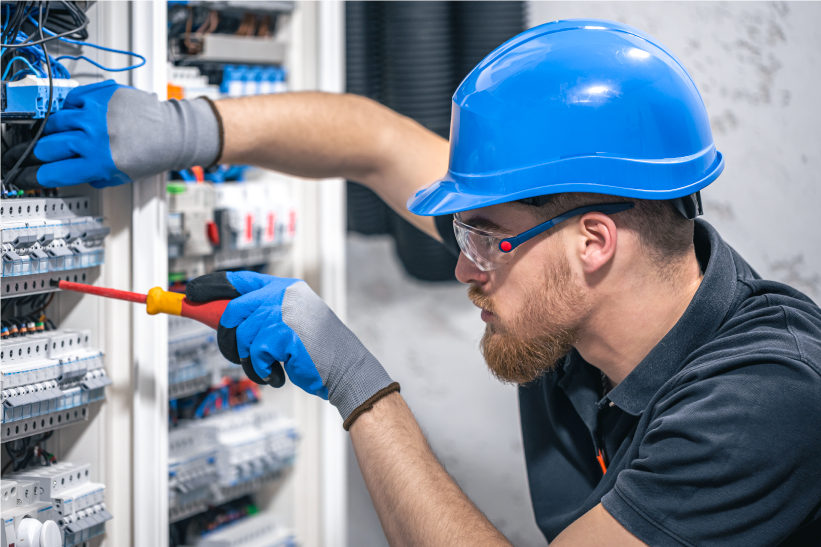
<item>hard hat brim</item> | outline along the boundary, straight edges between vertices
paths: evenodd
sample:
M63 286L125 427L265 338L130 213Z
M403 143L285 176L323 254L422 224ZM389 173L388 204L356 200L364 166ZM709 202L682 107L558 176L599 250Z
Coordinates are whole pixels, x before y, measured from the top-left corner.
M672 180L682 180L682 171L692 171L693 164L704 158L704 154L678 161L666 160L662 162L593 156L567 158L551 163L510 172L471 176L460 175L449 171L443 178L420 190L408 200L407 209L418 216L434 216L451 214L531 197L570 192L583 192L622 196L628 198L655 200L668 200L692 194L707 186L721 174L724 168L723 155L712 147L713 159L710 166L696 182L672 189L668 183ZM480 189L494 186L501 188L516 186L507 183L510 177L520 178L524 175L546 183L503 194L490 194ZM609 184L605 181L584 181L585 172L598 173L606 172L612 175L613 183ZM492 177L500 179L492 186L487 179ZM619 180L622 172L633 177ZM555 180L568 180L564 184Z

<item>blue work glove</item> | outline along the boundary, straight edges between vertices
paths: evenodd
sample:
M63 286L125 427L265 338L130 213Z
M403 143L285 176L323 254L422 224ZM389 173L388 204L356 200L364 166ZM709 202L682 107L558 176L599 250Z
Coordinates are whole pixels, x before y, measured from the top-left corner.
M219 350L230 361L242 364L253 381L270 383L277 378L279 362L283 363L288 376L293 383L307 392L329 400L341 413L346 431L361 413L371 408L376 401L391 392L400 390L380 364L354 335L304 281L247 272L216 272L193 279L186 287L186 297L194 303L233 298L221 317L218 333ZM249 360L253 370L249 374L247 365Z
M207 99L158 101L157 96L109 81L76 87L67 95L62 109L50 115L41 137L15 177L10 182L23 189L49 188L87 183L97 188L125 183L171 170L186 169L196 165L209 166L217 160L221 150L221 130L216 111ZM2 157L3 170L11 169L29 143L22 143L9 149Z

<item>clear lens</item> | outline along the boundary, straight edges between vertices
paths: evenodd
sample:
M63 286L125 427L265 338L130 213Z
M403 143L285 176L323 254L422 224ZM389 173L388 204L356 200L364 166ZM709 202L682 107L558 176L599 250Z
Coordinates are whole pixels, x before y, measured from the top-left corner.
M477 229L462 222L457 214L453 222L455 235L461 251L482 271L490 271L509 261L513 253L503 253L499 248L499 243L510 235L494 233Z

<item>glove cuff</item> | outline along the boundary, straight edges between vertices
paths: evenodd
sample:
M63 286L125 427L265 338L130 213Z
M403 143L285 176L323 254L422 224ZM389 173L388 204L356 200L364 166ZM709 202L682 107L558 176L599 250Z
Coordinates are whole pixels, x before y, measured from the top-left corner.
M200 97L208 103L216 119L218 125L219 145L218 152L212 163L206 166L206 168L211 168L218 164L222 156L224 148L224 127L221 115L216 105L213 100L207 97Z
M328 395L329 402L336 407L348 427L358 415L370 408L377 399L372 399L383 390L395 383L376 359L366 349L364 355L354 364L346 369L342 377L331 385L325 384L329 388Z
M193 166L207 167L215 164L221 156L224 137L221 118L211 102L206 98L200 98L187 101L180 101L181 113L180 119L184 133L182 142L186 145L180 163L176 168L183 169Z
M383 388L382 388L364 402L353 411L343 423L343 429L348 432L351 426L360 415L372 409L376 402L391 393L396 392L400 392L400 385L398 382L394 382Z

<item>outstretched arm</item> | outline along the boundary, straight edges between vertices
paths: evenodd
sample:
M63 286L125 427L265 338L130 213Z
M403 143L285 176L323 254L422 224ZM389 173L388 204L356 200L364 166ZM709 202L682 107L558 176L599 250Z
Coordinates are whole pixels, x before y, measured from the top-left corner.
M130 182L171 170L181 170L196 166L209 166L215 162L251 164L309 178L343 177L363 183L378 193L390 206L433 237L438 237L432 219L409 214L405 202L420 188L431 183L447 171L449 143L413 121L361 96L325 93L284 93L218 101L216 106L205 99L160 101L155 95L108 81L74 88L66 97L63 109L51 115L38 142L23 160L29 143L22 143L3 152L3 179L24 189L49 188L87 183L100 187ZM8 174L7 169L19 163L19 168Z
M224 124L225 140L221 162L250 164L308 178L342 177L359 182L375 191L397 212L435 238L439 238L431 218L415 216L406 210L407 200L420 188L442 176L447 170L449 147L448 142L415 122L371 100L355 95L312 92L301 92L223 100L216 103Z

